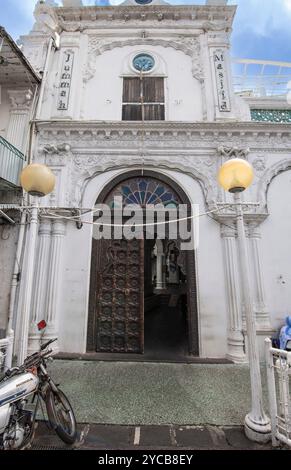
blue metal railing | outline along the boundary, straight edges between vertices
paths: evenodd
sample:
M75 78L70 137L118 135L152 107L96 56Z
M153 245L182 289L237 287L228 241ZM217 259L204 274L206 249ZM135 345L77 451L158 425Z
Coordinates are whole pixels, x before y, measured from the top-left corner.
M7 140L0 136L0 178L11 184L15 186L19 186L19 177L23 167L25 159L25 156L15 147L7 141Z

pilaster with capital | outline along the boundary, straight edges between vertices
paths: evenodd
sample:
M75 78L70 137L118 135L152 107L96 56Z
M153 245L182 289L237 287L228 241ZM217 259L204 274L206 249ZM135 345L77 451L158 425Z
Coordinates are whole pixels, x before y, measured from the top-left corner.
M251 221L248 225L247 235L249 239L249 247L251 255L250 259L251 261L251 268L253 273L254 285L254 310L256 317L257 329L261 331L268 331L271 329L269 313L266 304L266 300L264 284L262 264L261 262L260 245L261 237L260 226L256 223L251 223Z
M37 257L35 267L35 287L33 295L32 310L30 322L28 353L31 354L39 350L40 339L41 335L37 328L38 322L44 319L45 312L46 292L49 268L49 260L51 237L51 221L47 219L42 219L40 225L38 236L39 240Z
M54 220L52 223L51 246L50 255L49 270L47 287L46 306L45 318L47 323L47 325L44 336L47 340L58 336L58 309L61 278L61 261L62 245L65 234L66 224L63 220ZM58 350L56 346L54 350Z
M33 98L33 94L32 89L27 89L13 90L8 90L8 94L11 104L10 117L7 132L7 140L19 150L24 153L25 151L27 135L27 129L29 121L29 116Z
M239 277L236 242L236 231L234 226L228 226L221 224L221 235L223 240L225 261L225 269L227 292L228 314L228 325L227 348L228 346L227 358L237 363L246 362L245 346L242 323L242 318L240 292Z

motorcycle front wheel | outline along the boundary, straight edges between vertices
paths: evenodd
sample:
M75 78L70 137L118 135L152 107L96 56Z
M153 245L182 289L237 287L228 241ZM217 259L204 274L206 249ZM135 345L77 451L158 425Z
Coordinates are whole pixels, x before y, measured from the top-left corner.
M51 389L49 389L46 395L46 407L49 420L51 425L59 437L67 444L74 444L76 440L77 434L77 430L76 421L72 407L68 399L64 393L59 389L56 393Z

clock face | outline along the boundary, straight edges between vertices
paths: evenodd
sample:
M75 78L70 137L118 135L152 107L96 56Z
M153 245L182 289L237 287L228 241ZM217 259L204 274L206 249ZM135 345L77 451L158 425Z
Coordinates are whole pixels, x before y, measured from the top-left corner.
M147 72L153 69L155 65L155 61L153 57L151 55L147 54L138 54L133 60L133 65L136 70L140 71Z
M136 3L141 5L146 4L148 4L152 2L152 0L135 0Z

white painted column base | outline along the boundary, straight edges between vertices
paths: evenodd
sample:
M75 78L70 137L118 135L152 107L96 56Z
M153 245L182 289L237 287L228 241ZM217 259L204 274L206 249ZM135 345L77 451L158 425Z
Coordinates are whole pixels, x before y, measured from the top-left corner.
M245 433L248 439L255 442L261 443L268 443L271 439L271 426L270 421L266 416L263 422L258 423L252 418L251 414L247 414L245 418L244 427Z
M244 351L244 339L242 333L241 333L237 331L233 331L228 337L227 341L228 347L228 352L226 356L226 358L230 360L235 363L239 364L248 362L248 360L246 354L242 351Z

